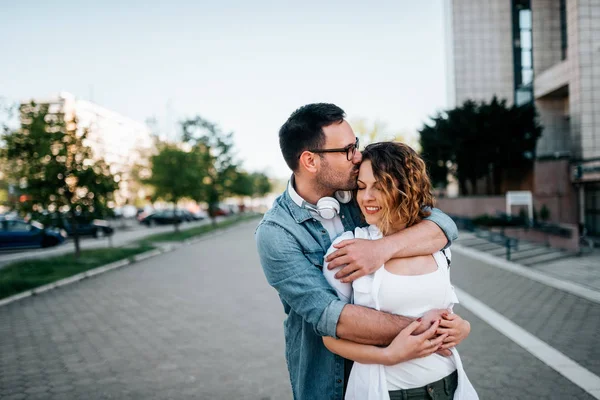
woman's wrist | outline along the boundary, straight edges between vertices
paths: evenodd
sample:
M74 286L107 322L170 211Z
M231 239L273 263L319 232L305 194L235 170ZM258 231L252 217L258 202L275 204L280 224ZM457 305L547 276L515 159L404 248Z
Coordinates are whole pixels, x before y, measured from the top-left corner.
M398 355L393 353L389 346L385 347L379 348L381 350L380 354L381 360L381 364L386 366L390 366L403 362L403 361Z

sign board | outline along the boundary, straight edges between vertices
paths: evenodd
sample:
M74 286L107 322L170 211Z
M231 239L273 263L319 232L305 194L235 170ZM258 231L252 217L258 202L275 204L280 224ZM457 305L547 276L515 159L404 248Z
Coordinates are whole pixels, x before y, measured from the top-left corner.
M600 160L593 160L591 161L582 162L572 166L572 182L581 182L600 181Z
M508 191L506 194L506 213L511 216L511 210L513 205L522 206L527 206L529 219L531 222L533 219L533 200L531 191Z

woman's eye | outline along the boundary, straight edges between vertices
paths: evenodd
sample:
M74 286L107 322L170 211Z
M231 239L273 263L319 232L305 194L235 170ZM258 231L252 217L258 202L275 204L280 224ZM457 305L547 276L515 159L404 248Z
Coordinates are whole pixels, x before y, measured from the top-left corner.
M357 190L363 190L366 188L364 187L357 187Z

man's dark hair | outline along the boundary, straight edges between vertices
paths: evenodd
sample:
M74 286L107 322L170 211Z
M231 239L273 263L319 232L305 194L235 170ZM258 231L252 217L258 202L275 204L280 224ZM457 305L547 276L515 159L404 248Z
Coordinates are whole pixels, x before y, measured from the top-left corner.
M333 104L323 103L315 103L303 106L293 112L286 122L281 127L279 133L279 141L282 154L287 164L292 171L296 171L299 164L299 156L305 151L311 149L321 149L325 142L325 137L323 131L323 127L342 122L345 116L344 111L339 107Z

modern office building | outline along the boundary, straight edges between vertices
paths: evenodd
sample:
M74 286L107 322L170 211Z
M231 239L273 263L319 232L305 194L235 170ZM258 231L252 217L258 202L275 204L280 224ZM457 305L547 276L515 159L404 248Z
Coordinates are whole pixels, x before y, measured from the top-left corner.
M446 0L449 102L451 107L467 100L489 101L494 95L512 104L535 103L544 130L536 148L536 159L531 187L538 205L546 205L551 211L551 219L557 222L582 223L592 234L600 235L600 0Z
M150 130L145 124L131 119L86 100L79 99L70 93L62 92L56 97L32 99L37 104L50 104L49 112L54 113L63 112L68 121L75 115L80 130L88 129L87 143L91 148L95 156L104 159L110 166L111 172L120 174L119 190L115 194L115 205L134 204L136 199L146 197L143 189L137 186L132 178L132 168L149 152L153 145Z

